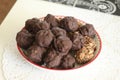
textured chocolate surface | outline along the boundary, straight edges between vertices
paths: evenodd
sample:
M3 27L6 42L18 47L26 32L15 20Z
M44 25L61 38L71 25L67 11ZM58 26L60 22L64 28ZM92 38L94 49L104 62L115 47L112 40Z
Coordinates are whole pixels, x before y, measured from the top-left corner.
M47 53L44 59L45 64L46 63L49 63L51 61L58 55L55 49L51 48Z
M63 18L60 22L60 27L61 27L68 31L76 31L78 28L78 24L77 20L73 17L67 17Z
M52 30L53 34L57 37L62 36L66 36L66 31L64 29L57 27L56 27L52 28Z
M35 34L40 30L40 20L37 18L31 18L33 19L28 19L25 23L25 27L30 33Z
M50 25L45 21L41 21L40 23L40 27L38 27L42 30L46 30L50 29Z
M87 24L83 26L79 29L79 30L82 35L91 37L95 37L95 30L92 24Z
M29 54L29 59L34 62L39 63L41 62L45 51L46 51L45 48L41 47L37 45L32 45L27 51L28 56Z
M72 42L69 38L64 36L61 36L56 39L54 39L54 45L56 50L60 52L66 53L70 50L72 46Z
M17 33L16 40L19 47L20 45L20 47L25 49L29 48L32 44L34 40L34 36L26 30L24 28L23 30Z
M53 39L54 36L52 32L50 31L52 30L40 30L36 35L36 42L40 45L38 46L44 47L48 47L51 43Z
M75 61L74 57L68 54L69 55L67 55L62 59L61 68L65 69L64 68L66 69L69 68L73 68L75 63Z
M51 28L54 27L55 27L59 26L59 21L55 18L56 17L50 14L49 14L43 19L46 21L50 24Z
M72 50L77 50L81 49L83 45L84 38L79 32L75 32L71 34L71 39L73 44L72 45Z
M57 68L60 64L62 56L57 55L54 59L49 62L48 61L47 67L50 68Z

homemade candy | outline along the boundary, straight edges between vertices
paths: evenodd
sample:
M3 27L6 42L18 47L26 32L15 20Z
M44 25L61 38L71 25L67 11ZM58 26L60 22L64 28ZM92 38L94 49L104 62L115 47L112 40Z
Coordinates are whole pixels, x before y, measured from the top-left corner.
M53 34L57 37L62 36L66 36L66 31L64 29L57 27L56 27L52 28L52 30Z
M34 40L34 36L25 29L23 29L23 30L17 33L16 39L18 46L25 49L29 48L32 44Z
M46 50L46 49L37 45L32 45L27 51L28 56L29 54L29 59L34 62L38 63L42 62L42 60L44 53Z
M37 42L39 46L44 47L48 47L51 43L53 39L54 36L52 32L50 31L52 30L40 30L36 35L36 42Z
M74 57L68 54L69 55L67 55L64 57L63 57L61 65L61 68L65 69L64 68L66 69L69 68L73 68L75 63L75 61Z
M56 50L63 53L68 53L72 46L72 42L68 37L64 36L60 36L56 39L54 39L54 45Z
M87 36L93 38L94 38L96 33L95 34L95 30L92 24L87 24L81 27L80 28L79 30L80 32L83 36Z
M40 30L40 20L37 18L31 18L33 19L28 19L25 23L25 29L27 29L30 33L35 34Z
M67 17L63 18L60 22L60 27L61 27L68 31L68 32L71 31L75 31L79 28L77 20L73 17Z
M43 19L46 21L50 24L51 28L54 27L58 27L59 26L59 22L58 19L54 18L56 17L50 14L49 14Z

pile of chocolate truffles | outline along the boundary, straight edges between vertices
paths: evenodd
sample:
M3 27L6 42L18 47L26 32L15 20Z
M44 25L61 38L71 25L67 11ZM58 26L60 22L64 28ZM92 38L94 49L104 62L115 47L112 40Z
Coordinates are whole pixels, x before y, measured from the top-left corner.
M94 57L96 48L96 44L95 39L96 33L94 28L93 25L87 23L83 25L80 24L76 18L69 16L67 16L63 18L57 18L53 15L49 14L42 20L41 20L37 18L28 19L25 23L25 27L19 32L18 32L16 37L17 45L25 51L26 51L26 54L25 54L29 59L31 61L36 64L47 68L56 69L68 69L75 68L76 63L77 64L81 65L86 63L90 61Z

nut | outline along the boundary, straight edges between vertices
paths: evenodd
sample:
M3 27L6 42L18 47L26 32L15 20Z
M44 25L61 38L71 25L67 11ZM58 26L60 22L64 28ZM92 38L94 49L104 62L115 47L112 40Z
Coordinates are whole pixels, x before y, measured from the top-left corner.
M87 36L83 37L86 39L83 40L85 40L84 42L84 46L88 48L95 48L96 46L96 45L95 41L91 38Z
M87 62L93 58L94 56L94 52L96 45L95 41L91 38L87 36L83 37L86 38L83 40L85 40L83 44L82 50L81 48L79 51L78 50L75 56L76 59L78 63L82 64L83 63Z
M78 51L75 56L76 59L78 63L83 63L87 62L93 58L94 56L94 50L92 48L91 50L85 47L84 47Z

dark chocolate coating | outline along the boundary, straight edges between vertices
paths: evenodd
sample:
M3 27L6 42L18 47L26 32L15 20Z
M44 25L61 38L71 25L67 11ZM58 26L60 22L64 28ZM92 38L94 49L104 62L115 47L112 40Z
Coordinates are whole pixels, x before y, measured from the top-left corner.
M59 66L61 62L62 56L57 55L54 59L50 61L47 65L48 68L55 68Z
M72 45L72 50L78 50L82 48L84 39L82 35L78 32L74 32L72 35L71 39L73 44Z
M56 17L50 14L49 14L43 19L46 21L50 24L51 27L58 27L59 25L59 21L55 18Z
M74 57L73 57L69 54L67 55L63 58L60 66L62 66L60 67L64 69L73 68L74 67L75 61Z
M44 62L47 63L51 61L58 55L56 51L52 48L47 52L46 56L45 54Z
M50 25L45 21L41 21L43 22L40 22L40 27L38 27L42 30L46 30L50 29Z
M73 17L67 17L63 18L60 22L60 27L64 28L65 30L66 28L66 31L69 31L67 32L72 31L76 31L78 28L79 27L78 24L77 20Z
M44 54L46 50L44 49L46 48L43 48L37 45L33 45L27 50L28 56L29 54L29 59L34 62L36 63L40 63L42 60Z
M34 40L34 36L25 29L23 29L23 30L17 33L16 39L18 46L25 49L29 48L32 44Z
M35 34L40 30L40 20L36 18L31 18L33 19L28 19L25 23L25 29L27 29L30 33Z
M66 36L66 31L64 29L57 27L56 27L52 28L52 30L53 34L57 37L62 36Z
M54 39L54 45L56 50L62 53L68 53L69 49L70 50L72 46L72 42L68 37L64 36L59 36L58 38Z
M95 37L95 30L92 24L87 24L83 26L79 29L79 30L82 35L84 36L88 36L92 38Z
M53 39L54 36L52 32L50 31L52 30L40 30L36 35L36 41L39 46L44 47L48 47L51 43Z

